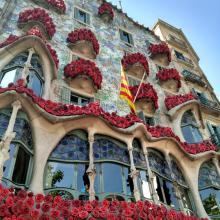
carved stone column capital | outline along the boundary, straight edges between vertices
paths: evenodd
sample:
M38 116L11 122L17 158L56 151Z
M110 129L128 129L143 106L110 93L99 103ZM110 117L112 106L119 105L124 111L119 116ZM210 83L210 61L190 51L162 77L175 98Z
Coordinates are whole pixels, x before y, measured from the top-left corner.
M131 178L133 179L138 177L140 173L141 172L135 169L133 169L130 174Z
M19 110L20 108L21 110L22 105L21 107L21 102L18 100L17 100L15 101L10 105L14 108L13 109Z

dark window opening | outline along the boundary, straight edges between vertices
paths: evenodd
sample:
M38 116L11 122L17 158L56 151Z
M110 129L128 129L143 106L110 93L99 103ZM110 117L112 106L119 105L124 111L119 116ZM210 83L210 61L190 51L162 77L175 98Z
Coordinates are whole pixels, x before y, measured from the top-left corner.
M80 96L73 93L71 93L70 96L70 103L74 104L75 105L85 106L86 105L90 103L91 101L91 99L89 98Z
M125 31L121 30L120 31L120 39L124 42L129 43L127 44L133 45L133 40L132 35Z

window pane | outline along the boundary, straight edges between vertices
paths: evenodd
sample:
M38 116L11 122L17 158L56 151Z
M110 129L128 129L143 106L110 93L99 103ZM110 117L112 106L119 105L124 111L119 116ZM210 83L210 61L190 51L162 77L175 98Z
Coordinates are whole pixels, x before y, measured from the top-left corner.
M30 158L30 157L26 151L21 147L19 147L16 160L13 174L12 179L13 183L14 182L22 184L25 184L28 171L29 164Z
M187 143L195 143L193 135L191 128L191 126L184 126L183 128L182 126L182 131L184 138Z
M133 195L134 188L133 181L129 174L130 174L130 169L126 167L124 167L124 175L126 179L126 194L129 195Z
M33 71L31 71L27 80L28 82L28 87L32 89L37 96L40 96L41 95L42 85L41 81L40 80L37 76L35 72Z
M140 171L140 174L139 179L142 191L143 196L146 198L152 199L151 198L151 196L149 184L146 174L146 171Z
M207 214L212 215L220 215L220 210L218 202L218 198L219 192L218 192L212 188L208 188L210 189L207 189L200 191L200 195L203 203L203 205L207 213Z
M14 70L11 70L5 73L4 74L3 78L2 78L0 86L4 88L5 88L6 86L7 88L9 83L13 83L15 81L16 73L17 69L12 69Z
M53 162L49 162L47 166L47 171L46 178L45 183L46 181L46 188L55 187L62 187L73 188L73 183L74 169L73 164L69 164Z
M198 129L199 128L193 127L192 126L192 131L194 138L194 143L199 143L203 141L202 137Z
M191 210L193 210L192 207L191 201L189 195L189 190L183 187L180 187L179 185L179 189L180 191L181 197L183 204L184 208Z
M114 164L103 163L103 172L104 188L104 192L107 193L111 193L109 192L116 193L122 193L123 191L122 177L121 166Z
M153 180L154 187L156 191L158 196L158 200L164 203L165 202L163 197L161 184L160 181L159 177L157 176L155 176Z
M9 153L9 159L4 163L3 170L3 177L10 179L12 170L13 169L12 165L13 167L13 162L15 151L15 146L14 144L10 144Z
M100 193L101 192L100 185L100 181L101 169L100 171L101 167L100 169L100 164L95 164L97 175L95 176L95 180L94 185L95 191L96 193Z
M77 180L77 188L79 191L84 193L88 192L90 184L88 176L86 172L88 168L88 165L80 164L78 164Z

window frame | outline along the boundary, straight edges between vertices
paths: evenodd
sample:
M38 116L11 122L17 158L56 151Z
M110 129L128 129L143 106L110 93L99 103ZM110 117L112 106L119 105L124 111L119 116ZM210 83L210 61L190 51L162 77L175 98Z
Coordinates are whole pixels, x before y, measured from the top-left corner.
M78 6L74 6L73 15L73 19L79 23L81 25L86 26L90 26L91 24L91 17L92 17L90 12L89 12L82 8ZM86 22L79 19L78 18L78 14L75 14L80 12L80 11L84 13L85 13L86 19L85 17L86 21Z
M119 27L118 31L119 35L120 42L129 47L129 48L133 48L135 45L133 35L130 31L126 30L123 28ZM129 42L126 41L122 39L122 34L125 33L128 35L128 40Z

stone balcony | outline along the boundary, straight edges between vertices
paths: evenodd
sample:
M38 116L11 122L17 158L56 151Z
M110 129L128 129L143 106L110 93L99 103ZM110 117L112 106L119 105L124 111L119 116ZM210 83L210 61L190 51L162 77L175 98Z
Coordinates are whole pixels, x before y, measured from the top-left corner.
M178 61L190 67L194 67L194 65L191 59L188 58L184 56L185 57L179 57L175 55L177 61Z
M189 81L193 83L196 83L201 86L205 86L206 84L206 82L201 78L203 77L198 76L198 75L187 70L184 70L182 73L182 74L187 82L188 81Z
M179 39L172 35L168 35L168 38L167 38L169 42L181 48L181 49L185 49L183 50L188 51L187 48L186 43L183 41Z

